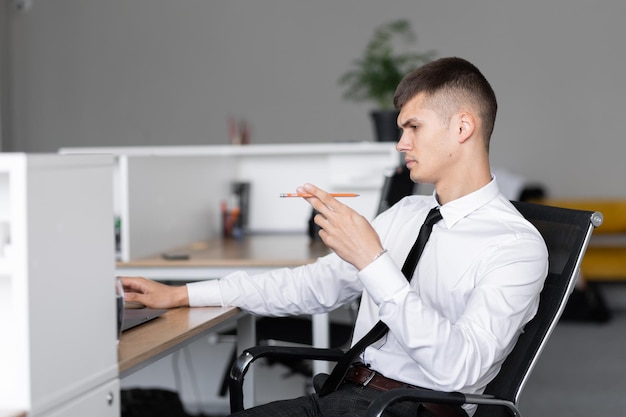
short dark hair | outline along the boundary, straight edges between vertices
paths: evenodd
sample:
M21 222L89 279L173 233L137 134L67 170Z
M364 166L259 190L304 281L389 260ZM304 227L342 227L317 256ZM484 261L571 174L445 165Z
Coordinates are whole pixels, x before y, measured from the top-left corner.
M410 100L420 93L424 93L435 102L441 104L440 108L447 116L451 116L450 112L456 110L455 104L466 103L472 104L480 112L477 116L481 119L485 135L486 146L489 147L489 141L494 127L497 110L497 102L495 94L490 84L476 66L461 58L455 57L447 57L435 60L420 67L405 76L398 85L394 97L394 106L399 109Z

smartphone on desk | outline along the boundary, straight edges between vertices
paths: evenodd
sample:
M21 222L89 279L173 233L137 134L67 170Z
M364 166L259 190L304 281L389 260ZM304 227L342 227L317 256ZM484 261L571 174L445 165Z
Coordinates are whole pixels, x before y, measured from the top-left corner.
M162 253L162 258L166 260L186 260L190 259L190 258L189 254L185 253Z

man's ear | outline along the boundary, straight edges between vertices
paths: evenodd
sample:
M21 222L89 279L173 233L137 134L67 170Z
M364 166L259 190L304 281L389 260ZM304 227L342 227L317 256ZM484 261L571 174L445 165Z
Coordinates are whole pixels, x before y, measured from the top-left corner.
M462 143L470 137L471 137L474 132L476 128L476 122L474 116L470 113L466 112L458 113L457 126L457 134L459 143Z

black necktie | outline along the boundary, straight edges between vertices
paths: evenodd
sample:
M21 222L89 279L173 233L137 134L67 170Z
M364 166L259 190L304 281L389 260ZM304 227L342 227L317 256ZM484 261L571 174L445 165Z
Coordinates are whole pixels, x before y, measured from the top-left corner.
M348 350L338 362L329 376L320 389L319 396L324 396L336 390L344 379L351 365L357 356L361 354L365 348L383 337L388 332L388 326L379 320L372 329ZM437 207L430 210L423 224L420 229L418 236L406 259L402 268L402 272L410 283L419 259L429 238L433 225L442 219L442 215Z

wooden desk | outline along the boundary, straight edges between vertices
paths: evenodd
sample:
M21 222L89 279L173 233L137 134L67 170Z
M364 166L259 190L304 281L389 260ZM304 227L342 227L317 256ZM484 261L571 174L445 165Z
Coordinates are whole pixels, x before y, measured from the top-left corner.
M205 307L203 308L176 308L168 311L160 317L149 322L123 332L118 345L118 355L119 373L121 378L142 368L162 358L210 331L214 331L220 324L233 320L240 315L239 309L234 307Z
M312 241L308 235L302 234L256 234L245 236L242 240L217 238L207 241L193 243L189 245L168 250L167 253L185 254L189 255L189 260L164 260L161 253L149 257L118 263L116 273L120 276L141 276L156 280L162 280L186 282L219 278L229 273L241 270L254 274L282 267L294 267L314 262L318 258L331 252L321 241ZM313 327L313 345L317 347L329 347L329 326L327 314L312 315ZM254 318L250 316L238 321L238 341L244 348L256 345L256 337L254 331ZM324 362L314 362L315 373L328 372L328 364Z
M312 241L305 233L300 234L262 234L246 236L240 240L216 238L208 241L197 242L186 246L168 249L166 253L190 255L188 260L165 260L160 253L149 257L136 259L126 262L117 262L117 274L124 276L142 276L159 280L184 281L201 280L217 278L238 270L245 270L250 273L257 273L281 267L294 267L314 262L318 258L331 252L321 241Z

